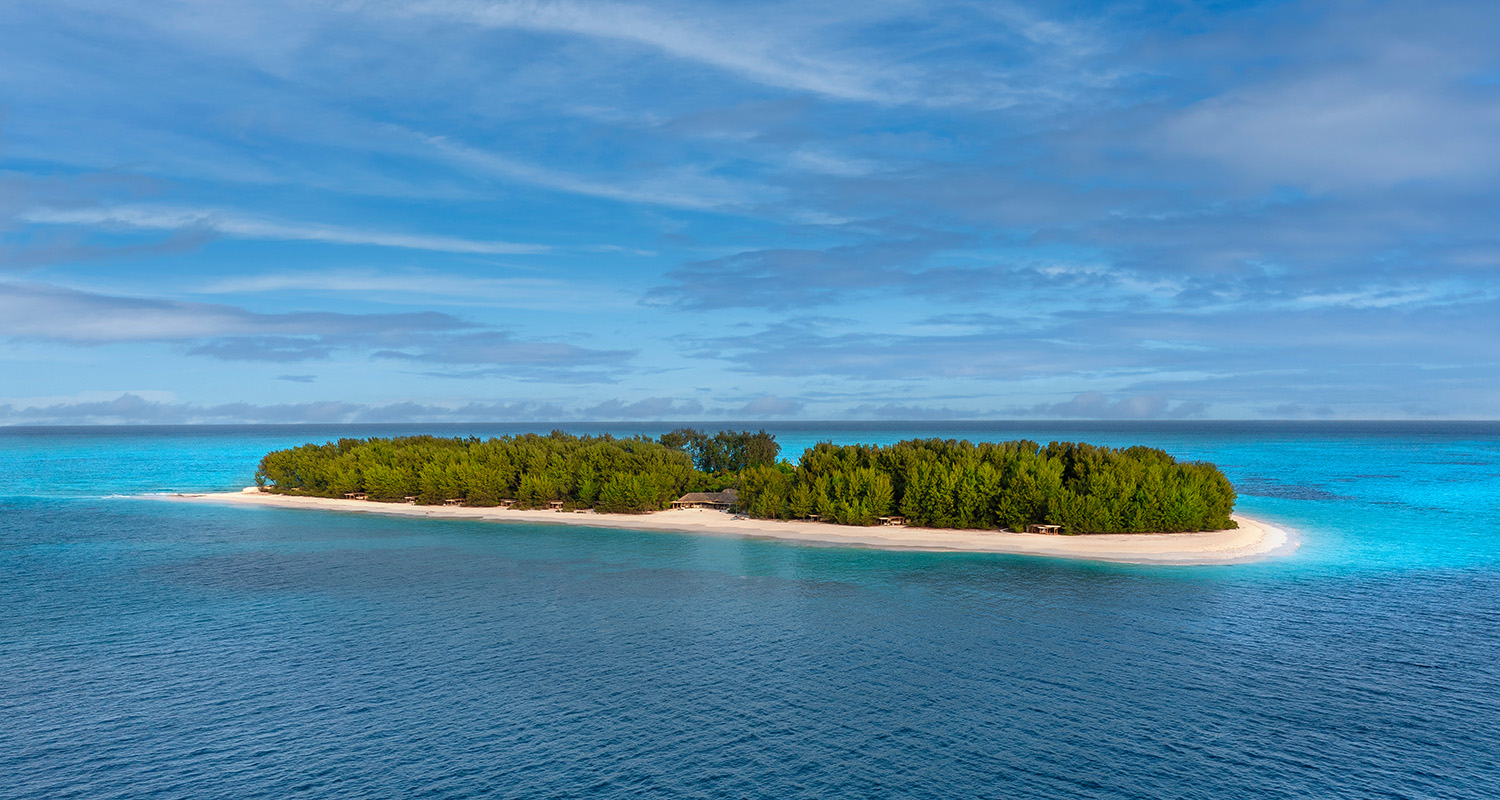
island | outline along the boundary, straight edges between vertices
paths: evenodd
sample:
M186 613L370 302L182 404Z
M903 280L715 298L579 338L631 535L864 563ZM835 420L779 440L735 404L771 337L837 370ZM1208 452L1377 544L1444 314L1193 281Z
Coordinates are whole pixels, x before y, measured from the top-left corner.
M1247 560L1290 547L1290 536L1282 530L1232 514L1237 494L1218 466L1203 462L1180 462L1164 451L1145 447L1112 448L1072 442L909 440L886 446L821 443L804 451L795 464L782 459L773 435L760 432L677 429L658 438L527 434L486 439L421 436L342 440L273 451L260 462L255 486L233 494L191 496L180 499L374 511L406 515L556 522L651 530L679 530L872 547L1019 553L1162 563L1217 563Z

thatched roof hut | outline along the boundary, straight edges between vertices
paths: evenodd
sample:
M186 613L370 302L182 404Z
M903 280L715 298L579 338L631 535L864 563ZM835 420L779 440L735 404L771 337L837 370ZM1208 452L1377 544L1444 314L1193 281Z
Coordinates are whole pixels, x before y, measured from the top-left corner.
M670 507L674 509L703 508L726 511L734 507L738 499L738 492L734 489L729 489L719 492L695 492L689 493L670 503Z

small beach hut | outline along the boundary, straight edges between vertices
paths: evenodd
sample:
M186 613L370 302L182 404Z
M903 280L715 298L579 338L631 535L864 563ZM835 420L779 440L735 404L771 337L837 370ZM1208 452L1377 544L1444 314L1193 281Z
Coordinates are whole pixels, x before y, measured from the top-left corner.
M405 496L403 499L406 504L417 504L418 496Z
M348 492L343 495L345 499L358 500L368 500L368 494L361 492Z
M888 517L879 517L880 524L884 526L904 527L907 523L905 516L888 516Z
M450 499L445 499L443 504L446 506L460 506L464 503L462 498L448 498Z
M515 501L511 499L501 499L498 504L501 509L508 509L513 507Z
M727 511L737 503L738 494L736 489L728 489L720 492L695 492L689 493L670 503L671 509L691 509L700 508Z
M1061 526L1049 524L1031 524L1027 526L1027 532L1032 533L1052 535L1057 535L1061 533Z
M550 501L548 506L550 510L555 511L563 511L563 501L559 500L554 500Z

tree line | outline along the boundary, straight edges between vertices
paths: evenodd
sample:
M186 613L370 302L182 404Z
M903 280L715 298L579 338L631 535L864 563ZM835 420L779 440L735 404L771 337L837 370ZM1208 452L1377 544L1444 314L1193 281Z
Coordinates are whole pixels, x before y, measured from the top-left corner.
M413 496L418 504L440 504L455 498L470 506L495 506L505 499L522 508L544 508L554 501L561 501L565 508L593 508L606 513L639 513L661 509L686 492L720 489L723 481L695 468L689 453L645 437L620 439L609 436L576 436L556 431L546 436L530 434L487 439L420 436L390 438L348 439L275 451L262 458L255 482L270 492L328 497L359 491L378 501L399 501Z
M552 503L613 513L640 513L662 509L685 492L738 488L740 512L762 519L797 519L816 514L826 521L856 525L875 525L881 517L904 516L911 524L929 527L1024 530L1030 524L1058 524L1065 533L1198 531L1233 528L1234 488L1216 466L1202 462L1179 462L1161 450L1143 447L1116 449L1064 441L1043 446L1031 441L988 443L936 439L903 441L889 446L819 444L805 451L796 465L777 459L779 448L771 434L723 431L712 436L684 427L656 439L575 436L558 431L487 439L422 436L342 440L267 453L256 474L257 484L272 492L327 497L362 491L374 500L438 504L454 498L474 506L494 506L507 499L522 508L546 507Z
M1029 524L1056 524L1066 533L1204 531L1238 527L1230 518L1236 496L1232 485L1217 467L1205 462L1180 463L1162 450L1144 447L1119 449L1058 441L1043 447L1032 441L992 443L931 439L903 441L889 446L819 444L805 452L796 467L786 463L748 468L740 475L739 502L744 513L761 518L795 519L818 513L824 520L853 525L874 525L883 516L904 516L909 523L926 527L1024 530Z

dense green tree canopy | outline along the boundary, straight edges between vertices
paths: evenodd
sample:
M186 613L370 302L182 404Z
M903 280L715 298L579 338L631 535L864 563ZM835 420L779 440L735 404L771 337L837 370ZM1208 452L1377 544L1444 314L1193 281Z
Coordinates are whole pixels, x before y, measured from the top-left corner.
M256 482L274 492L337 497L349 492L366 492L372 500L397 501L409 496L424 504L438 504L458 498L468 506L493 506L510 499L521 508L545 507L553 501L562 501L567 508L595 508L601 512L635 513L658 510L685 492L720 488L712 477L694 468L688 455L646 438L578 437L556 431L547 436L526 435L488 439L449 439L426 436L361 440L351 439L272 452L262 459Z
M769 433L721 432L713 436L681 428L654 441L648 438L580 437L558 432L478 440L423 436L364 440L348 439L272 452L263 458L255 479L270 491L328 497L363 491L374 501L397 501L409 496L431 505L458 498L467 505L494 506L507 499L526 509L561 501L566 508L594 508L602 512L637 513L662 509L684 492L737 487L741 512L757 518L796 519L816 514L831 522L872 525L881 517L899 515L927 527L1024 530L1028 524L1056 524L1066 533L1198 531L1231 528L1235 491L1218 467L1207 463L1180 463L1161 450L1142 447L1115 449L1078 443L975 443L953 440L910 440L887 446L819 444L803 453L797 465L775 461L780 448Z
M792 519L814 514L844 524L869 525L882 516L904 516L912 524L931 527L1024 530L1028 524L1057 524L1067 533L1201 531L1236 527L1229 517L1237 495L1219 468L1207 463L1179 463L1164 451L1142 447L1115 449L1078 443L1053 443L1043 447L1031 441L988 443L934 439L905 441L886 447L822 443L804 452L799 464L749 468L740 474L740 505L752 517Z
M749 467L774 465L781 448L772 435L763 430L756 433L723 431L711 436L692 428L679 428L660 437L660 444L689 453L697 469L710 473L737 473Z

